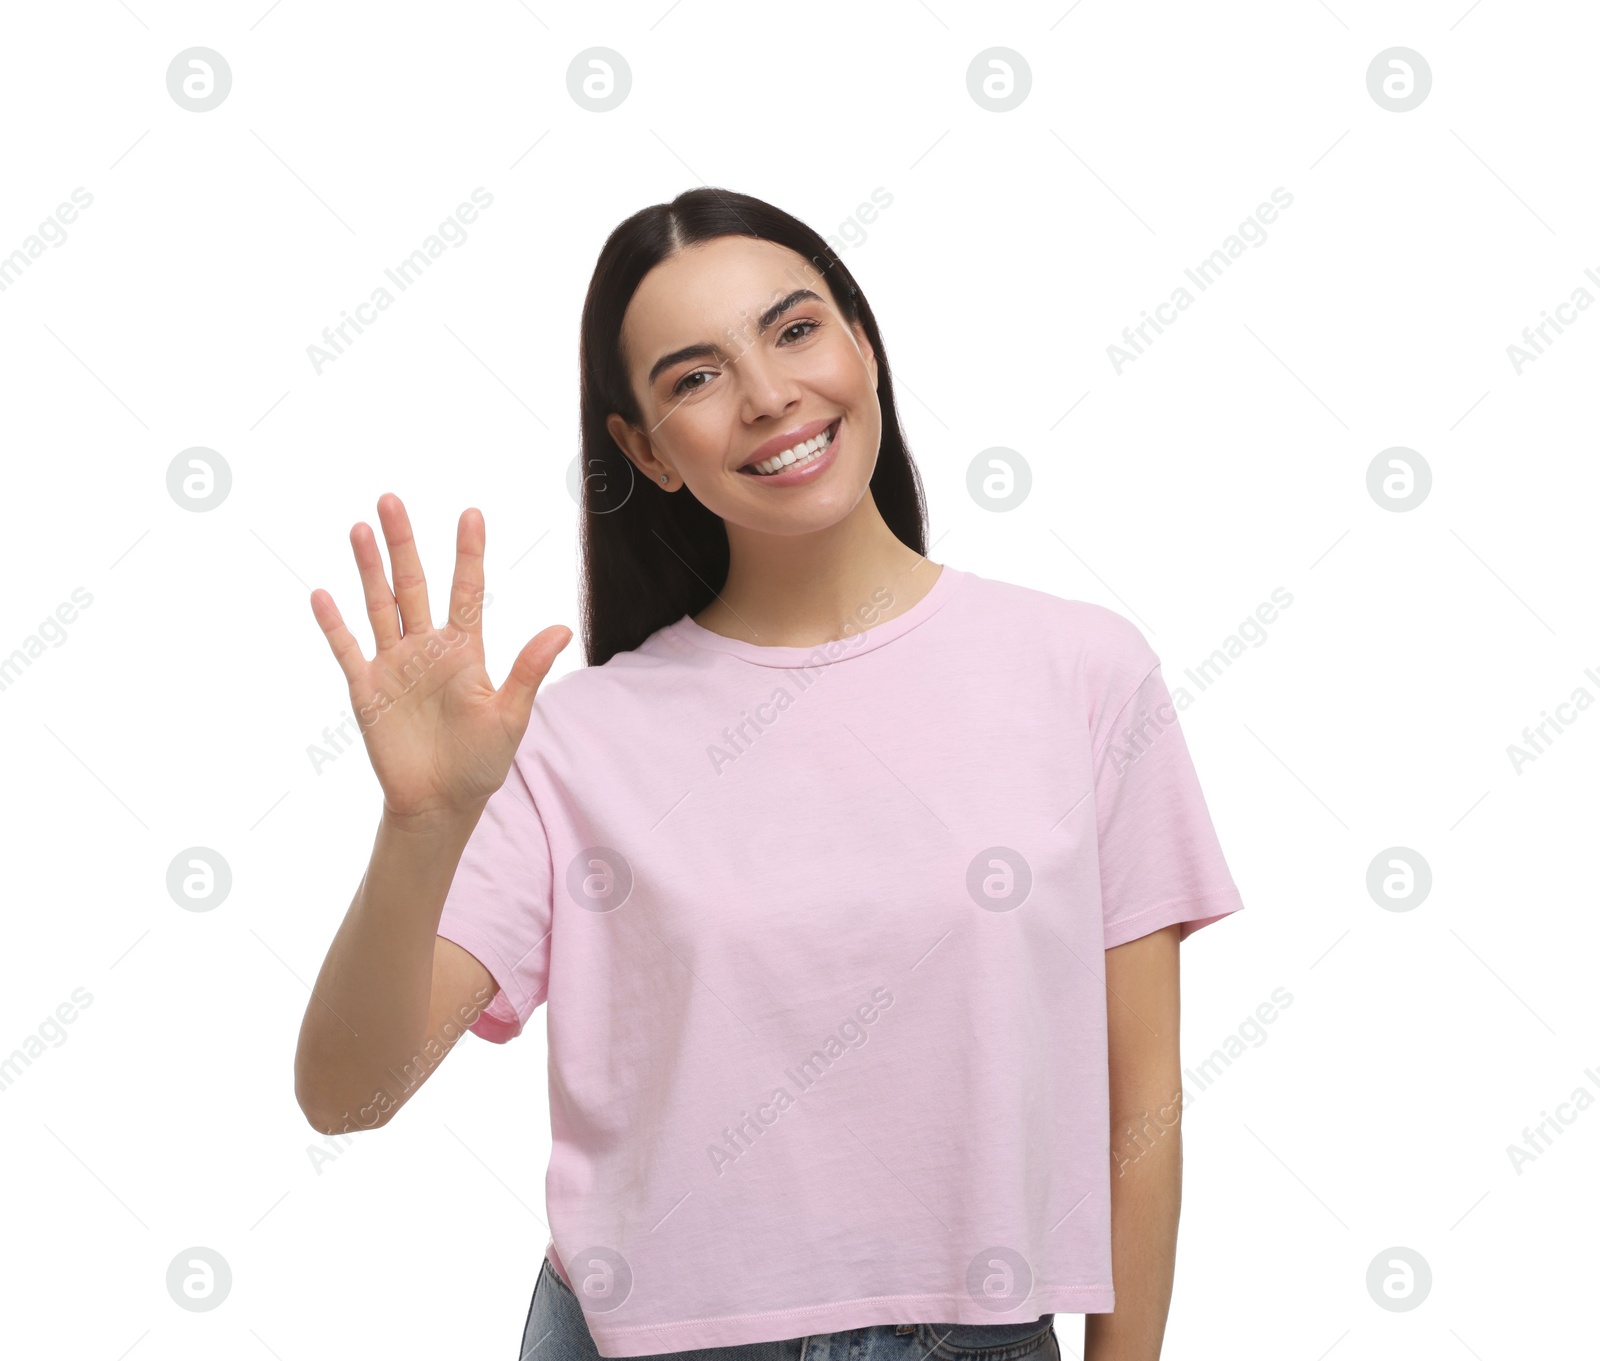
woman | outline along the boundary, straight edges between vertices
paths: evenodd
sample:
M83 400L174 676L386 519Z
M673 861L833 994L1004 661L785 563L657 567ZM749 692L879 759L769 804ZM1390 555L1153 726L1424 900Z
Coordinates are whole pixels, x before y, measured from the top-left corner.
M551 625L526 644L498 692L483 668L483 518L462 513L447 626L433 627L418 551L398 497L378 501L395 582L391 594L370 528L351 531L377 648L368 661L325 591L311 603L348 683L385 801L371 862L324 964L296 1053L296 1098L325 1133L385 1124L463 1034L504 1043L547 1001L552 1152L546 1182L551 1234L525 1329L524 1355L591 1358L716 1352L718 1361L892 1361L1059 1359L1054 1313L1085 1313L1087 1361L1153 1361L1166 1323L1179 1203L1178 939L1240 907L1154 655L1136 627L1114 612L928 561L920 483L900 429L884 345L867 300L819 235L785 213L745 195L701 188L628 218L601 251L581 323L585 667L543 684L571 631Z

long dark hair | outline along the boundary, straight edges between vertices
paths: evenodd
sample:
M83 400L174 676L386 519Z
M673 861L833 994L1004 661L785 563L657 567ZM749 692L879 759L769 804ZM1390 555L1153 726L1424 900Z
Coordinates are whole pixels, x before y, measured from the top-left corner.
M875 354L883 435L869 490L883 518L896 537L919 553L926 553L926 508L920 477L908 451L896 407L889 362L872 310L850 273L821 236L788 213L749 195L707 187L686 191L671 201L642 209L615 227L600 252L583 307L580 338L582 627L587 664L601 665L618 652L634 649L659 628L705 608L726 583L730 549L724 523L684 486L672 494L643 477L610 436L605 419L614 412L635 427L644 425L621 356L621 329L626 308L647 272L683 248L729 234L773 241L808 259L825 281L846 324L861 323Z

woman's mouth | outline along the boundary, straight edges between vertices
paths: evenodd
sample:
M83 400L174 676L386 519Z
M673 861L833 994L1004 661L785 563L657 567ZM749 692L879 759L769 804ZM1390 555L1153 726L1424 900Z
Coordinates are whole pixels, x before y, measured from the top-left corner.
M804 480L820 471L826 464L831 462L841 421L837 420L821 434L786 451L772 459L740 468L741 473L782 485Z

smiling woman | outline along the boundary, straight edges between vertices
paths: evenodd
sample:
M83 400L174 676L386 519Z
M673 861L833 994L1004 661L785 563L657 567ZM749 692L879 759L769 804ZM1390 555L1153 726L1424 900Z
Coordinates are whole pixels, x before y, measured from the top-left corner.
M601 250L584 308L581 339L585 665L546 684L561 630L535 634L497 692L482 665L483 522L469 509L459 527L450 626L466 645L439 646L416 546L398 497L379 500L396 583L391 595L365 526L352 533L379 652L369 664L321 592L312 600L360 707L402 674L416 676L362 733L385 795L374 855L308 1005L295 1072L303 1110L326 1133L354 1106L390 1120L466 1030L496 1045L514 1039L547 1006L550 1125L545 1258L524 1329L524 1356L783 1361L847 1351L855 1361L1059 1361L1055 1314L1087 1313L1085 1361L1157 1357L1172 1283L1181 1165L1177 1112L1152 1148L1112 1182L1108 1136L1178 1091L1178 942L1240 908L1155 654L1136 625L1113 611L927 560L921 486L898 422L884 341L863 292L816 233L768 203L702 188L625 220Z
M839 635L836 605L806 600L799 583L833 578L845 543L867 548L873 574L905 578L922 560L926 545L925 497L898 418L892 376L876 320L855 279L820 235L786 213L749 196L706 188L642 211L615 228L600 254L582 318L581 368L585 481L581 535L588 587L583 636L588 663L597 666L684 614L734 636L780 643L820 642ZM931 574L902 583L896 596L910 604Z

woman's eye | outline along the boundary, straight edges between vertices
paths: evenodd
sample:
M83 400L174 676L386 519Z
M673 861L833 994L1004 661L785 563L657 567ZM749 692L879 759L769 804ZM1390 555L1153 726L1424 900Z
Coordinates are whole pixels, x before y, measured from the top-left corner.
M686 375L675 384L672 390L674 396L682 396L697 390L706 383L691 383L691 379L708 379L715 375L704 370L698 370ZM803 332L797 339L802 339L820 327L820 323L808 320L801 320L786 326L780 334L780 344L783 338L798 330Z

